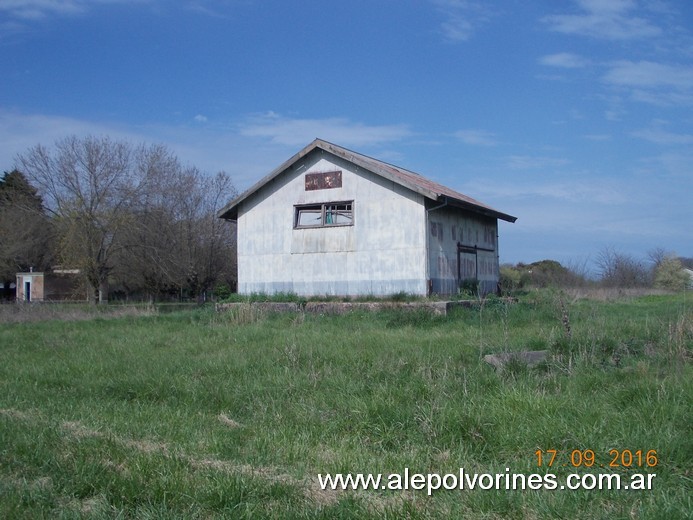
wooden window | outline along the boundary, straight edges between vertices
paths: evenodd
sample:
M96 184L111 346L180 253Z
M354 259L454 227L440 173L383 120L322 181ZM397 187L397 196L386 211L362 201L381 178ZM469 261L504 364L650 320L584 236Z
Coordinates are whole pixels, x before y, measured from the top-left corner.
M335 202L295 206L294 228L329 227L330 226L346 226L353 225L353 201Z

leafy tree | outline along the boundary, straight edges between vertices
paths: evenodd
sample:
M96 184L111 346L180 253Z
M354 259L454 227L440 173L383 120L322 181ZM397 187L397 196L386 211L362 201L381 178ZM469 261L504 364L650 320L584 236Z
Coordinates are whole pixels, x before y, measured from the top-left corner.
M675 291L679 291L685 289L687 285L690 281L688 276L683 269L683 265L679 259L672 255L670 256L665 256L659 263L655 271L654 286L660 288Z

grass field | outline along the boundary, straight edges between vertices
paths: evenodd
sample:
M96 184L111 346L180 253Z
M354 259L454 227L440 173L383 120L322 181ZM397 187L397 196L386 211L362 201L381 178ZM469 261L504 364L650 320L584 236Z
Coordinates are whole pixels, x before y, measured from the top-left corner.
M0 518L556 518L663 519L692 518L691 467L693 460L693 315L686 295L648 296L610 301L572 300L562 293L547 291L525 295L515 304L495 299L441 318L418 312L389 312L328 316L301 314L265 315L249 306L219 315L207 308L163 314L146 310L128 316L97 312L87 319L61 319L58 311L42 320L0 324ZM554 474L613 472L627 477L634 473L655 474L653 490L439 490L428 496L425 490L321 490L316 479L319 473L403 473L406 467L412 473L495 473ZM487 353L550 349L549 361L531 369L516 362L497 372L481 360ZM614 450L643 453L643 460L607 469ZM553 467L538 467L536 450L559 450ZM585 456L581 468L569 465L573 452ZM648 466L644 454L656 449L657 464ZM596 455L594 467L585 467L589 449Z

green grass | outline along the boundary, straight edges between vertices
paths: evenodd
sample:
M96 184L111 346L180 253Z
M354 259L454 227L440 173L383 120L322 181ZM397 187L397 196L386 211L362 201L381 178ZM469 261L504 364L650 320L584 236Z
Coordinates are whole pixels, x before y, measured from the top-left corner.
M650 296L612 301L569 300L565 295L547 291L525 295L516 305L496 298L441 318L422 312L354 313L346 316L272 315L248 307L220 314L201 309L145 316L98 317L79 321L55 320L0 325L0 517L7 518L497 518L688 518L691 509L693 318L684 296ZM422 473L495 472L538 473L535 451L557 449L562 464L549 470L563 477L573 470L562 467L574 449L595 451L599 463L609 463L609 449L657 450L659 464L654 468L617 468L618 473L656 472L652 491L439 491L428 497L424 491L321 491L317 485L317 473ZM548 362L532 369L515 363L498 374L481 360L483 354L539 349L551 351Z
M421 296L404 292L400 292L384 296L368 295L364 295L356 297L327 295L309 296L311 297L301 296L292 292L281 292L273 294L261 293L254 292L248 295L233 293L221 300L224 303L231 302L235 303L254 302L275 302L280 303L289 302L303 304L309 301L318 302L378 302L382 301L399 302L422 301L427 299Z

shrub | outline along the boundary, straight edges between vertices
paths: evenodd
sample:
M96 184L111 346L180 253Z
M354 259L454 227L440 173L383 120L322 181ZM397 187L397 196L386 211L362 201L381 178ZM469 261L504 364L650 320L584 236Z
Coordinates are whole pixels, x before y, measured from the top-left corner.
M478 297L479 293L479 281L475 278L469 278L461 281L459 291L464 296Z
M217 300L224 300L230 297L232 293L231 289L230 288L227 284L222 284L218 286L217 286L215 290L215 295Z
M511 266L504 265L500 267L500 277L499 281L502 294L511 294L522 287L521 274L519 271Z
M656 269L654 283L655 287L668 290L677 291L685 289L690 280L683 268L681 261L677 258L672 256L668 256L661 260Z

